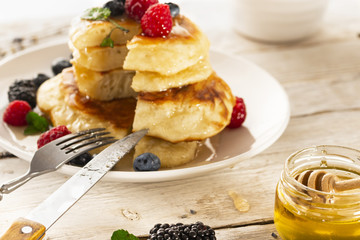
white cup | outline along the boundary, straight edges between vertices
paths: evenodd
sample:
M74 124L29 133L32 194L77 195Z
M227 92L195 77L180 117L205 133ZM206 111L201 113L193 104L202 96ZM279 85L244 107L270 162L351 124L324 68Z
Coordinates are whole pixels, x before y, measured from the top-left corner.
M287 42L292 42L304 39L315 33L321 25L325 11L328 5L329 0L236 0L235 17L235 29L242 34L252 39L261 41L278 43Z

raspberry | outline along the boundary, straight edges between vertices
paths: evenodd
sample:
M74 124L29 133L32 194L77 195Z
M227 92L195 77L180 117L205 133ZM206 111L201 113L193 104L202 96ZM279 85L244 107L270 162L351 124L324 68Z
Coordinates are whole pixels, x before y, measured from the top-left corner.
M18 126L23 126L27 125L26 116L28 112L32 109L28 102L20 100L15 100L10 103L5 110L3 116L3 121L9 124L9 125Z
M40 148L46 144L56 139L71 133L67 128L66 126L62 125L55 127L42 134L37 141L37 145L39 149Z
M147 9L152 5L158 3L158 0L126 0L125 3L125 9L127 14L132 18L138 21L140 21Z
M165 37L171 32L172 26L173 24L169 6L166 4L155 4L148 8L141 20L141 25L143 32L146 36L153 37Z
M234 107L233 106L233 110L230 124L227 126L230 128L237 128L241 126L245 120L246 116L246 107L243 99L238 97L236 97L236 103Z

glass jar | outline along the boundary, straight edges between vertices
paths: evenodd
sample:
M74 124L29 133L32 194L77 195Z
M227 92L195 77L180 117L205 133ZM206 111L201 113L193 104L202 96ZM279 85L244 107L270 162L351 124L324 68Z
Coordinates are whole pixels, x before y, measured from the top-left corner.
M302 184L295 179L302 172L308 170L323 170L333 173L341 180L350 179L360 177L360 151L345 147L338 146L322 145L301 150L291 155L287 160L276 189L274 220L277 231L283 240L343 240L360 239L360 189L350 190L339 192L325 192L316 190L308 187Z

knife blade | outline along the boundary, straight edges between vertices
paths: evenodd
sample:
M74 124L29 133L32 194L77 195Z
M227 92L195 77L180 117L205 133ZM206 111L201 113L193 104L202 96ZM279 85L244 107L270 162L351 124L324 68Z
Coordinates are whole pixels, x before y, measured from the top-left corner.
M34 209L24 218L20 218L15 221L0 239L1 240L39 240L43 238L46 230L50 228L55 222L85 194L128 152L136 145L141 138L145 136L148 131L149 130L145 129L133 133L118 141L112 144L96 156L87 164L69 179L65 183L38 206Z

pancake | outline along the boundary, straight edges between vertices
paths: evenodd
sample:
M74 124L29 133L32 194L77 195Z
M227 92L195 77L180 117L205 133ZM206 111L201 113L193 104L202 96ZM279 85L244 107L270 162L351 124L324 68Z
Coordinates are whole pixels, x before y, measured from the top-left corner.
M115 25L109 21L94 21L84 20L79 17L73 20L69 32L69 41L75 48L80 50L89 47L99 47L102 42L115 27ZM128 18L124 15L124 16L116 18L110 18L121 26L129 30L127 33L119 29L114 30L111 34L111 38L114 42L115 45L124 45L136 35L141 32L141 28L139 23L133 20Z
M135 97L136 95L135 91L130 87L135 72L131 71L127 71L120 69L116 69L111 71L105 72L100 72L92 71L77 64L78 63L73 62L73 68L76 82L80 93L89 97L94 100L108 101L115 99L131 97Z
M75 82L73 73L71 68L69 68L53 78L48 80L41 85L37 93L37 103L39 108L50 120L53 126L65 125L71 132L75 132L92 128L105 128L115 137L120 139L128 134L132 126L136 101L134 98L127 98L103 102L90 100L79 93Z
M200 82L179 88L174 88L161 92L139 92L138 98L133 126L133 131L141 130L145 128L149 129L148 135L172 142L203 140L217 134L225 128L230 122L233 107L235 103L235 99L228 85L219 77L214 72L208 79Z
M101 46L93 47L87 47L83 49L78 49L74 47L70 42L69 47L72 52L73 57L72 61L94 71L107 71L123 67L123 63L128 52L126 45L117 45L112 48L110 47L99 47Z
M198 146L198 142L196 141L187 142L171 143L162 139L146 136L138 142L135 148L134 158L138 156L143 153L150 152L158 156L161 162L161 168L170 168L185 164L193 160L196 154Z
M65 70L60 74L48 80L41 85L37 94L37 103L39 108L50 120L53 126L65 125L71 132L75 132L92 128L105 127L115 138L120 139L129 134L132 124L134 116L136 102L136 98L127 98L110 101L97 101L91 100L81 95L77 89L73 73L71 68ZM127 161L131 161L137 156L145 152L151 152L158 155L161 158L162 168L174 167L191 161L195 156L198 144L197 142L184 142L174 144L160 139L149 137L145 137L136 147L134 152L126 155L122 162ZM91 151L91 153L96 153L102 150L104 147Z
M132 83L131 87L138 92L151 92L162 91L166 90L170 88L174 88L183 86L205 80L210 76L213 70L208 59L203 59L205 60L201 60L194 65L189 67L175 74L167 76L154 72L146 72L138 71L134 77Z
M126 44L129 52L125 60L123 68L129 70L143 71L156 72L162 75L173 75L191 66L196 64L199 60L207 58L209 50L209 42L207 38L197 27L197 26L184 16L178 16L173 19L173 28L170 34L164 38L157 38L140 35L135 36Z
M130 30L128 34L116 28L110 21L92 21L77 19L72 23L69 34L69 47L73 53L73 67L66 69L60 74L41 85L37 94L38 107L51 121L54 126L65 125L73 132L96 127L105 127L115 138L122 138L131 132L149 128L149 133L137 145L133 151L134 157L146 152L151 152L160 157L163 168L177 167L194 159L200 141L216 135L229 124L235 99L228 86L213 70L209 61L209 40L193 22L183 16L174 17L172 32L166 37L157 38L144 36L139 23L124 16L113 19L120 25ZM99 46L110 35L115 44L113 48Z

